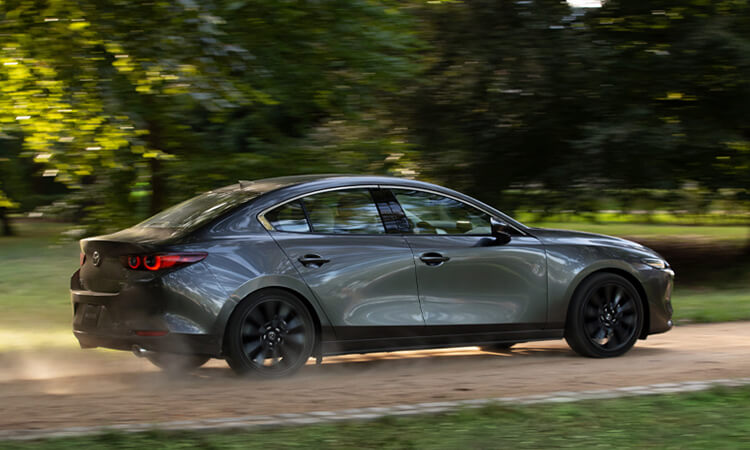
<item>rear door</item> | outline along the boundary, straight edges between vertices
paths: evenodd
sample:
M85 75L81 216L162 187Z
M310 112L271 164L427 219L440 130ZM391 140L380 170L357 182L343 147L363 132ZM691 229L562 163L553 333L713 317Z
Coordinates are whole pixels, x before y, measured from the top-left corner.
M543 328L547 319L546 253L541 242L534 237L516 233L508 244L497 245L491 234L490 216L477 208L454 198L426 191L393 188L391 190L403 209L409 223L406 238L414 253L419 294L426 325L496 325L496 331Z
M263 215L273 228L270 232L293 263L326 312L339 339L368 339L415 333L424 326L417 290L414 259L410 247L402 235L388 233L374 200L377 190L368 188L346 188L316 193L284 204Z

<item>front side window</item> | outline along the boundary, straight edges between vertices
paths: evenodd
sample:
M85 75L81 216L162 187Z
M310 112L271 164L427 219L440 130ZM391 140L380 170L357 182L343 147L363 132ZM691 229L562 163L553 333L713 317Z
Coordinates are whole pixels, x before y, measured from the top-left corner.
M385 234L385 229L369 189L353 189L318 193L302 199L313 232L320 233L347 234Z
M405 213L412 233L417 234L484 235L491 234L490 216L474 207L448 197L432 193L414 190L393 189L394 194Z

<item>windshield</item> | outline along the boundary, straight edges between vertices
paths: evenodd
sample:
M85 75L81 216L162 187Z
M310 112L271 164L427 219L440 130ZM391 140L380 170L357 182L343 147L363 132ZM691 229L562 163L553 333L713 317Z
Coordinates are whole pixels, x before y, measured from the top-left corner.
M156 214L135 226L140 227L163 228L177 228L187 230L194 229L218 217L224 213L258 196L261 193L244 190L236 190L222 191L210 191L182 202Z

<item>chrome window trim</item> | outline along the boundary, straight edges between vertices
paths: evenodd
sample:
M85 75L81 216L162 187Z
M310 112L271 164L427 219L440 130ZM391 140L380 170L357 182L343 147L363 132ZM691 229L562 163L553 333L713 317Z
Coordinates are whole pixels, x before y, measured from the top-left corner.
M366 185L350 185L321 189L298 195L267 208L257 214L256 218L267 231L284 232L284 231L275 230L265 217L268 212L291 202L310 196L322 193L341 190L362 189L388 189L415 190L449 198L472 207L486 214L491 217L496 217L496 215L475 204L471 203L452 195L420 187L397 185L377 185L370 184ZM523 236L528 236L529 234L515 226L514 224L508 222L508 225ZM309 232L286 232L288 233L331 234L332 233L316 233L311 231ZM448 236L483 236L481 235L445 235ZM389 235L387 233L370 236L376 236ZM406 233L400 233L403 235L409 235Z

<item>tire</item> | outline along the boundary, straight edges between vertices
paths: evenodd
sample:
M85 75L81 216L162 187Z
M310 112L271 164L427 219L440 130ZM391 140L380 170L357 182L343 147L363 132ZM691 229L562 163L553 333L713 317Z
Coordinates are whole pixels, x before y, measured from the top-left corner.
M306 305L294 295L280 289L266 289L250 296L238 305L231 317L227 326L224 344L226 359L229 365L236 373L266 378L275 378L291 375L306 363L312 353L315 342L315 325L311 314Z
M628 351L634 345L641 333L644 315L642 299L633 285L623 277L612 273L597 273L586 279L577 289L570 304L565 332L565 339L573 350L583 356L599 358L620 356Z
M480 347L481 350L487 352L502 352L507 351L517 343L493 343L495 344L484 345Z
M201 355L176 354L172 353L165 353L149 352L144 356L153 364L166 372L175 373L182 373L191 371L200 367L207 362L210 358L209 356Z

